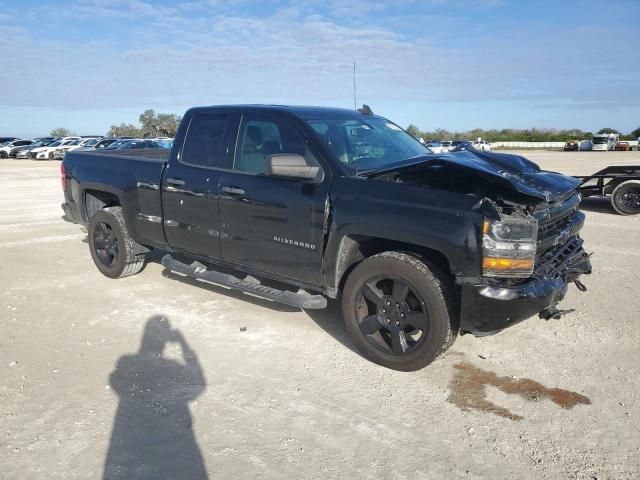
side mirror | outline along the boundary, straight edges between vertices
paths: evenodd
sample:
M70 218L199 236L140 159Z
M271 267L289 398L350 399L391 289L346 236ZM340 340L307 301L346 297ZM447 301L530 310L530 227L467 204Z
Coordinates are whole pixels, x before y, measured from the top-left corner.
M267 175L311 180L315 179L318 174L320 166L310 166L302 155L296 154L280 153L266 156L267 168Z

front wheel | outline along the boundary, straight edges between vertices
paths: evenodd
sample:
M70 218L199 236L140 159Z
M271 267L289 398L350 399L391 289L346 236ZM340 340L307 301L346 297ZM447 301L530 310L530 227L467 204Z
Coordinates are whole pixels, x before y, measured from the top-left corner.
M342 299L342 309L348 333L363 355L376 363L395 370L412 371L423 368L445 352L453 343L457 335L451 293L443 276L415 256L398 252L385 252L369 258L360 263L349 276L344 287Z
M4 151L0 151L0 159L4 159L8 158L8 154Z
M121 207L109 207L96 212L91 218L88 230L88 241L93 261L102 274L110 278L120 278L138 273L144 267L145 257L144 253L135 253L139 250L139 246L131 237L127 229Z
M634 215L640 213L640 180L628 180L618 185L613 191L611 195L611 202L613 207L616 212L622 215Z

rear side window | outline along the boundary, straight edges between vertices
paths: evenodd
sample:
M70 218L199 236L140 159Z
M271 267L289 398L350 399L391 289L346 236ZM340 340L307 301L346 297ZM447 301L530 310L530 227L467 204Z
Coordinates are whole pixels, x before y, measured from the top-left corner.
M223 163L221 159L222 147L225 134L229 121L229 116L224 114L201 114L193 117L189 125L185 141L182 149L181 162L199 166L210 167L221 167Z

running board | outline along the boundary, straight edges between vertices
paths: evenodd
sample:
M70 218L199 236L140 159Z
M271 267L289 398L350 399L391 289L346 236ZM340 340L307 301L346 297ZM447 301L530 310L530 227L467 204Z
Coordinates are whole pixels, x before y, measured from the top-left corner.
M327 305L327 299L321 295L312 295L306 291L301 289L296 292L272 288L261 284L259 280L251 276L241 279L233 275L212 270L208 270L206 266L196 261L188 265L173 258L169 253L161 258L161 264L170 271L205 281L252 294L256 296L294 307L309 309L324 309Z

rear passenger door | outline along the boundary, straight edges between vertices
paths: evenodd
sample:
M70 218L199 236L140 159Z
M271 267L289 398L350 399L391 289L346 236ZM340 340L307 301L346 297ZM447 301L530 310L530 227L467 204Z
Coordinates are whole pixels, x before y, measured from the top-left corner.
M235 137L238 115L227 112L216 112L212 113L196 113L190 120L183 143L175 158L171 158L162 181L165 234L169 244L174 250L187 252L209 257L220 258L220 247L219 240L220 224L218 204L220 169L230 165L232 160L232 141Z
M318 161L318 157L296 126L279 114L246 113L241 120L235 151L233 170L221 172L220 187L221 254L224 261L255 268L309 284L320 284L325 209L330 179L329 170ZM267 156L278 153L296 153L304 156L308 163L319 165L322 170L315 181L267 176Z

